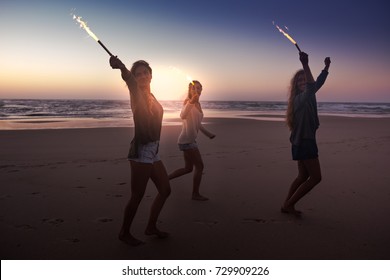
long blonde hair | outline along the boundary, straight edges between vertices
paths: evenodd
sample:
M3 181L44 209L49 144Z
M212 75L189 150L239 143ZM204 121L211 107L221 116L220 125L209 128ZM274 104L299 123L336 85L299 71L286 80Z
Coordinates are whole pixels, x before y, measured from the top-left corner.
M196 84L199 84L202 88L202 84L197 80L191 80L193 81L189 83L188 88L188 92L187 97L184 102L185 105L189 100L191 100L192 96L191 92L191 88Z
M293 130L294 114L294 99L296 95L300 92L298 86L298 80L299 76L306 74L302 68L295 73L290 82L289 93L287 110L286 115L286 121L288 128L289 126L290 131Z

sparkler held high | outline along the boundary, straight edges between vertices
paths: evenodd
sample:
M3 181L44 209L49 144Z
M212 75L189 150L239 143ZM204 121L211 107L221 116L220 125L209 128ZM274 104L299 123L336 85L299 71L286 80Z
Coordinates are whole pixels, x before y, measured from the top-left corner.
M194 80L189 76L187 74L187 77L186 77L189 82L194 86L196 84L192 81Z
M276 26L274 22L273 21L273 26L274 24L276 28L288 39L295 45L299 52L302 52L295 40L287 33L281 29L277 24ZM287 26L286 29L288 30Z
M89 35L90 36L103 47L103 48L110 56L114 56L113 55L105 46L98 38L90 29L85 22L81 19L81 16L77 16L73 14L72 15L74 20L76 20L80 25L80 27L84 29Z

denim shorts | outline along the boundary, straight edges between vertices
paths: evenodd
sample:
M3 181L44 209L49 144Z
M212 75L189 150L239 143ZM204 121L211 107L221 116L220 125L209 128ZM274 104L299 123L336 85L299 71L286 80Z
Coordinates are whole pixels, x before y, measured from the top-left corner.
M158 161L160 161L160 158L158 154L159 141L153 141L155 142L150 142L146 144L140 144L138 147L138 156L137 158L133 158L129 157L128 160L129 160L141 163L147 163L152 164Z
M195 141L194 143L180 144L178 144L180 151L184 151L193 149L197 149L198 147L197 143Z
M318 158L318 148L315 139L303 139L299 145L292 145L292 154L293 160L302 160L313 159Z

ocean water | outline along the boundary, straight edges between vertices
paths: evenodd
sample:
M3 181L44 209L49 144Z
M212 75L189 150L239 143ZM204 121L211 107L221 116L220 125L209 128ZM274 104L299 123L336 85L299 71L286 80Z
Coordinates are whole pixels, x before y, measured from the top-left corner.
M14 128L27 128L28 124L35 124L52 123L46 127L55 127L61 122L80 120L89 121L90 124L94 123L93 127L104 126L125 126L132 125L132 116L129 101L117 100L70 100L4 99L0 101L0 129L6 129L13 128L10 123L18 124ZM201 101L202 106L206 117L236 117L259 118L267 120L283 121L287 105L287 102L237 101ZM318 102L318 110L320 115L328 115L352 117L364 117L377 118L390 117L390 103L346 103ZM168 122L178 118L182 105L182 101L160 101L164 109L164 120Z

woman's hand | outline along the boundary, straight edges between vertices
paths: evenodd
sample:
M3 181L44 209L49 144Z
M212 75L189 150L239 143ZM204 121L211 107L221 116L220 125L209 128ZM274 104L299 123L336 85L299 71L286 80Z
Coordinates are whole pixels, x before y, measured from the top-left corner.
M308 56L308 54L304 52L300 52L299 54L299 58L303 66L304 65L308 65L309 61Z
M111 56L109 61L110 65L113 69L122 69L126 68L126 67L117 56Z
M193 92L192 93L192 97L189 102L192 104L194 104L198 102L199 102L199 94L195 91Z
M328 68L331 62L330 57L326 57L324 61L325 64Z
M324 70L327 71L329 70L330 63L331 63L330 57L326 57L324 61L325 65L325 66Z

